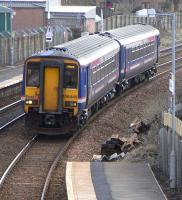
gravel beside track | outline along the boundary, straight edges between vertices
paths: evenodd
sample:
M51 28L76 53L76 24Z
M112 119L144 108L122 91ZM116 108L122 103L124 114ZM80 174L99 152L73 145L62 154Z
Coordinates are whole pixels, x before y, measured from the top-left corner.
M18 121L17 122L17 123L10 127L5 129L4 130L0 132L0 158L1 162L0 167L0 175L1 177L8 166L11 162L21 150L24 146L29 140L29 138L25 133L23 125L23 119ZM0 199L3 199L2 196L0 196Z
M113 134L119 134L120 137L128 135L128 126L131 121L133 121L136 116L140 117L142 119L147 119L151 124L151 128L148 134L144 136L144 144L138 148L127 154L125 159L132 162L148 161L152 166L157 166L158 162L158 129L160 125L160 113L168 108L168 73L159 79L155 79L151 81L151 84L147 84L138 90L127 96L121 99L121 101L111 108L110 108L91 123L81 135L80 134L71 145L65 155L65 160L72 161L91 161L93 154L100 154L100 150L101 144L105 142ZM181 75L182 77L182 69L177 71L176 78L176 87L177 97L178 101L181 97L182 83ZM160 180L164 190L168 194L169 199L173 199L168 187L166 186L166 182ZM182 198L182 194L179 199Z
M64 147L65 143L66 143L67 139L60 137L56 137L40 136L37 141L27 153L23 157L18 163L12 171L8 178L3 186L0 196L0 199L40 199L41 191L42 191L44 182L49 169L60 148Z
M144 144L126 155L125 160L133 162L148 161L155 168L164 190L167 194L170 200L174 199L169 191L169 190L166 180L160 177L160 173L156 167L158 162L158 145L158 128L160 124L160 117L161 111L166 110L168 106L168 81L169 75L168 73L161 78L152 80L151 83L146 85L129 95L124 97L112 107L108 108L106 112L101 113L95 120L91 122L83 132L76 138L67 151L64 156L64 162L60 161L51 180L47 198L45 199L57 199L66 200L65 171L66 161L90 161L94 153L95 154L100 154L100 150L101 144L105 142L113 134L119 134L120 137L124 136L128 136L128 124L137 116L143 119L147 119L152 125L148 135L143 136L144 138ZM42 140L42 144L37 143L35 149L30 150L18 164L13 171L15 173L9 176L9 178L0 192L0 199L40 199L40 196L45 178L51 164L51 156L49 157L48 153L54 154L58 145L58 140L54 138L46 137ZM29 137L25 135L23 119L0 134L0 157L2 161L0 167L0 176L8 165L14 158L28 141ZM182 88L182 70L178 70L176 78L176 83L177 99L182 99L182 92L180 91ZM6 100L1 105L3 106L7 105ZM47 169L43 168L44 165L48 165ZM52 153L47 150L53 150ZM52 146L51 146L54 142L56 143Z
M101 144L105 142L113 134L119 134L120 137L124 136L128 136L128 126L131 121L137 116L143 119L147 119L151 124L151 128L148 134L143 136L144 140L143 144L131 152L126 155L125 159L126 161L133 162L147 161L154 167L156 168L155 173L158 174L159 180L165 192L168 196L170 200L175 199L173 199L166 182L166 178L159 176L160 172L156 166L158 166L158 129L160 125L160 117L161 111L168 109L168 73L159 78L153 79L150 83L146 82L146 84L135 91L129 95L125 96L118 102L113 106L109 108L104 112L99 115L96 119L89 124L86 128L74 141L69 147L67 151L64 156L64 162L60 162L57 167L51 180L49 189L47 199L56 199L67 200L66 194L65 177L65 171L66 161L91 161L93 154L100 154L100 150ZM176 83L177 97L178 101L181 97L182 92L180 92L182 83L182 79L179 78L182 76L182 69L177 70Z
M2 111L0 111L0 127L1 127L10 122L10 121L24 113L21 103L21 102L18 103L14 105L11 105L11 107L7 108Z
M16 94L18 95L11 95L7 97L3 98L0 98L0 108L4 107L20 99L20 94Z

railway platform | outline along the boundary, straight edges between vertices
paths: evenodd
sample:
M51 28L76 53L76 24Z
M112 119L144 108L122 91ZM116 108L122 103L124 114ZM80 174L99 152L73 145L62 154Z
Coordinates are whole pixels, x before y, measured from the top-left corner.
M66 173L66 180L67 194L68 200L155 200L167 200L167 199L154 176L149 164L147 163L129 163L122 161L120 162L67 162Z
M19 65L15 66L0 66L0 89L13 85L22 81L23 71L23 67L22 65Z

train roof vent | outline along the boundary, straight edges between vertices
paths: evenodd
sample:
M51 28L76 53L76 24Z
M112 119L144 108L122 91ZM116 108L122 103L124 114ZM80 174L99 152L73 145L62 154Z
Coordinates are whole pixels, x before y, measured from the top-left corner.
M65 52L68 51L68 48L64 47L60 48L55 49L57 50Z
M101 33L98 35L110 37L110 39L113 35L112 34L108 32L103 32L105 33Z

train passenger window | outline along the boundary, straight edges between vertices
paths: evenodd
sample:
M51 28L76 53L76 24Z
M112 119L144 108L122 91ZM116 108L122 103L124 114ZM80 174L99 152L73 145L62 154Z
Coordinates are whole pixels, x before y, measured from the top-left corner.
M130 48L129 53L129 59L128 57L129 61L132 61L132 50Z
M95 81L96 77L96 74L94 73L92 73L92 76L91 83L94 84L96 80Z
M27 72L26 76L27 80L27 86L34 87L38 87L39 85L40 67L40 63L36 62L29 62L27 65Z
M96 74L97 74L97 82L101 79L100 74L100 70L98 70Z
M109 65L105 67L104 70L104 77L106 77L109 72Z
M100 73L101 79L102 79L104 75L103 72L103 68L100 68Z
M64 88L77 88L78 78L78 70L76 66L68 65L65 66L64 75Z

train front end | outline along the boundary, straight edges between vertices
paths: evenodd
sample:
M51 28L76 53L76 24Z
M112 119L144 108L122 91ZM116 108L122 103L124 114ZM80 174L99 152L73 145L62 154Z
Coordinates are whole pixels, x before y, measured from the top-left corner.
M53 134L51 135L66 133L73 131L77 128L78 99L78 94L79 64L75 60L62 58L50 57L30 57L25 63L24 69L23 90L24 110L26 114L25 119L25 125L26 129L29 134Z

